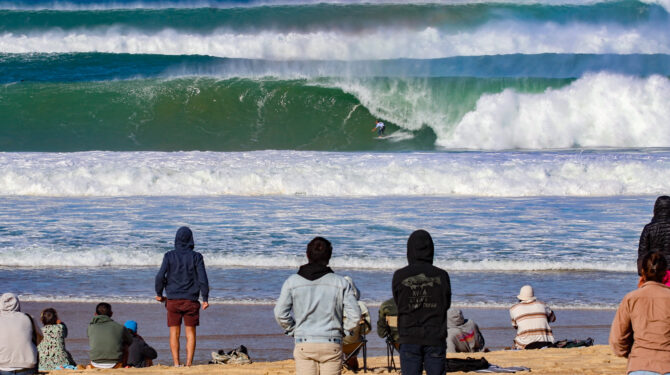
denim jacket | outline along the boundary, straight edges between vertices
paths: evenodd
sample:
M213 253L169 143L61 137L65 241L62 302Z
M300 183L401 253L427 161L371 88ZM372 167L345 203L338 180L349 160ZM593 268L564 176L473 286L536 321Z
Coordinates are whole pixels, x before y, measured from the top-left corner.
M283 284L280 295L274 310L275 319L288 336L294 336L297 342L333 342L340 343L345 331L348 332L355 328L360 320L361 314L354 292L348 281L342 277L333 273L329 273L313 281L308 280L297 274L290 276Z

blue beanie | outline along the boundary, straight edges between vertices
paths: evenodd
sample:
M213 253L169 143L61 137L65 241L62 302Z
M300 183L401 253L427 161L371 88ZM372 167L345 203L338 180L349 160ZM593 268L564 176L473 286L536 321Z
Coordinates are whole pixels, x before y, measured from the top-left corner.
M130 320L125 322L124 326L128 329L135 333L137 333L137 329L138 327L137 322L133 321L134 320Z

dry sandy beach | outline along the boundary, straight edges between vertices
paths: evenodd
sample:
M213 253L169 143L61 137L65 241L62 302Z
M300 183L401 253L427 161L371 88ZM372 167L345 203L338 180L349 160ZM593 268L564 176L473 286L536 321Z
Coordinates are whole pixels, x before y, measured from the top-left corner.
M448 356L463 358L468 356L475 357L484 356L490 363L502 366L524 366L531 369L531 373L523 371L516 374L582 374L586 375L595 374L624 374L626 369L626 359L615 357L607 345L598 345L593 347L583 348L561 349L548 349L528 351L500 351L472 354L461 353ZM52 372L56 374L79 373L132 374L148 375L153 374L169 375L186 374L221 374L228 375L295 374L294 365L292 360L269 362L258 362L248 365L200 365L187 368L177 368L160 365L142 369L98 370L64 371ZM386 357L375 357L369 359L368 365L371 373L388 373L386 366ZM463 371L453 374L465 374Z
M282 333L273 318L271 305L214 305L201 314L201 325L198 331L198 346L194 366L190 368L176 368L165 366L171 364L164 307L160 303L137 304L112 303L115 320L122 323L129 318L139 322L139 333L160 353L155 366L147 369L87 370L86 373L102 372L112 374L243 374L294 374L292 357L293 341ZM557 322L552 325L557 339L580 339L594 337L596 345L588 348L558 349L548 349L528 351L516 351L500 350L505 346L509 346L514 335L507 309L465 309L465 315L479 324L491 352L468 355L472 357L484 356L490 363L500 366L524 366L532 369L532 374L624 374L627 360L614 357L607 343L610 325L614 314L614 310L556 310ZM94 310L96 301L89 303L35 302L22 302L22 310L36 317L43 308L52 307L57 309L61 318L68 324L70 333L66 345L78 363L86 364L88 360L88 342L85 331ZM247 346L254 364L248 365L205 365L210 358L210 353L219 349L229 350L241 344ZM377 336L375 328L368 336L369 368L377 372L386 371L385 343ZM371 307L373 323L376 329L377 308ZM450 357L466 357L468 354L449 354ZM58 371L58 375L69 371Z
M198 340L194 364L206 364L211 358L211 352L222 349L228 351L240 345L247 346L252 360L260 362L273 362L292 358L293 339L284 335L274 319L271 305L216 304L201 313L201 324L198 328ZM134 304L112 302L113 319L121 324L131 319L139 323L139 334L158 351L157 363L168 365L172 364L169 347L165 308L160 303ZM77 363L88 363L88 343L86 328L92 317L97 300L90 303L48 302L22 302L22 310L37 318L43 308L52 307L57 310L61 319L67 324L69 332L66 345ZM610 327L615 310L556 310L557 321L551 325L556 339L584 339L591 336L595 341L595 345L607 345ZM495 352L511 346L515 332L510 323L508 309L463 309L466 318L474 320L479 326L486 341L486 347ZM370 310L374 329L368 336L368 356L373 357L384 356L386 352L385 342L376 334L377 307L371 305Z

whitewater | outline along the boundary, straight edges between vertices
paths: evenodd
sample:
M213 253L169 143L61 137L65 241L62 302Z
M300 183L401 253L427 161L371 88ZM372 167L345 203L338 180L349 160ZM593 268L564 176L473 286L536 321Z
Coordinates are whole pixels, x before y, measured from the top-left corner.
M670 189L670 152L661 149L653 152L603 150L588 152L561 151L538 153L531 152L479 153L336 153L281 151L263 151L236 153L195 152L165 153L146 152L138 153L98 152L72 153L0 153L0 167L4 172L0 180L0 195L11 196L94 197L99 196L319 196L328 197L431 196L510 197L545 196L582 196L586 197L658 195Z

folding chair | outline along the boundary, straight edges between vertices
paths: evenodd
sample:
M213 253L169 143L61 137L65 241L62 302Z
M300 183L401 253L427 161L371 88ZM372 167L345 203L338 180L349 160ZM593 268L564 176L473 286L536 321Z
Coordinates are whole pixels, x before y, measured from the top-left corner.
M346 355L343 361L343 366L349 370L356 371L356 369L350 368L346 362L353 357L357 357L358 353L362 351L363 361L363 367L364 373L367 373L367 341L365 333L365 323L361 324L360 331L360 341L356 343L350 344L343 346L343 351L348 351L350 354Z
M399 344L393 341L393 336L390 332L385 339L387 346L387 367L390 372L392 368L394 372L397 371L394 355L395 351L399 349ZM397 316L386 316L385 318L387 324L391 330L397 329Z

